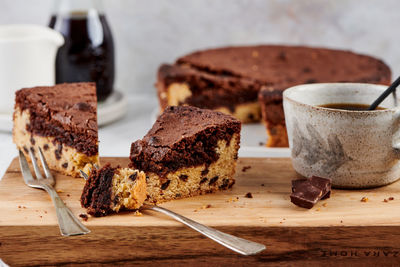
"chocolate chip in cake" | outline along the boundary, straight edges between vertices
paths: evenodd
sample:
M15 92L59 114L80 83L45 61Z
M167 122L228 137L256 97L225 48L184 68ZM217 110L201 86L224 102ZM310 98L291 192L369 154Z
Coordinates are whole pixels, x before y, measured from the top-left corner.
M58 144L57 149L55 151L55 156L57 160L60 160L61 158L62 148L62 144Z
M179 176L179 179L185 182L187 182L188 178L188 175L183 174Z
M68 167L68 163L66 163L68 162L64 163L63 162L62 167L66 169Z
M113 200L113 204L116 205L119 203L119 196L115 196Z
M204 178L200 181L200 185L201 184L205 183L208 179L209 178Z
M34 145L35 145L35 138L34 140L33 136L31 136L30 139L31 144Z
M137 179L137 174L138 176L137 172L135 172L129 176L129 180L130 178L133 182L134 181Z
M211 180L210 178L209 185L214 185L218 179L220 177L217 176L213 177Z
M228 187L229 183L229 179L224 178L226 179L223 180L223 184L218 188L225 189Z
M49 149L49 145L48 144L44 144L43 148L45 151Z
M201 176L203 176L207 175L209 171L208 167L205 168L205 169L201 171Z
M176 198L180 198L181 196L180 192L179 194L178 192L175 196Z
M29 151L27 147L25 146L24 145L23 150L27 153L29 153Z
M254 114L250 113L249 115L248 113L248 119L252 121L254 120Z
M91 107L89 104L82 102L78 102L80 103L76 103L73 107L73 108L78 110L81 111L89 111Z
M170 180L167 180L166 182L161 185L161 189L163 190L167 189L170 183Z

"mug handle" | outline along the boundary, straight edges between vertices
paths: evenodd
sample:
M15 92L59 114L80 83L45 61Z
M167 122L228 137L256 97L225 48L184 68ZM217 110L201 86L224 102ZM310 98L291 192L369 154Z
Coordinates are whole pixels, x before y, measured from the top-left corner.
M400 109L396 110L396 111L394 115L393 126L393 127L398 128L393 132L392 145L393 151L398 158L400 158Z

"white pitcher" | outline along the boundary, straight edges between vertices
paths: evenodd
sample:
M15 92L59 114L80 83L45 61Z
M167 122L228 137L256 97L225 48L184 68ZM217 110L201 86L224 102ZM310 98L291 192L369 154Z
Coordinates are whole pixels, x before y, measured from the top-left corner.
M16 90L26 87L55 85L55 59L58 48L64 43L63 36L56 31L46 27L37 25L0 25L0 113L5 114L11 114L13 110L15 95Z

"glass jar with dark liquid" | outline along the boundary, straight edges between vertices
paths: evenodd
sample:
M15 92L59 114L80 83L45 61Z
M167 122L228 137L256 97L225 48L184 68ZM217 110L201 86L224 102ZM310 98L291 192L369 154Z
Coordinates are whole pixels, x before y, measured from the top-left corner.
M99 101L105 100L113 91L114 74L115 70L114 55L114 47L112 35L105 16L102 9L101 0L58 0L56 4L56 12L52 15L49 26L63 34L66 43L58 50L56 61L56 83L73 82L95 82L97 87L97 97Z

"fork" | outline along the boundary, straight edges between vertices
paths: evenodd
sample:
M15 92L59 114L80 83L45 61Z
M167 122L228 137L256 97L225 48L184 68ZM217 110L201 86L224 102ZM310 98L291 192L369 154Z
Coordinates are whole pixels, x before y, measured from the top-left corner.
M46 178L43 177L40 170L35 157L33 153L33 148L29 149L29 153L36 176L36 180L32 175L26 158L23 152L19 149L19 160L22 174L24 180L27 185L31 187L45 190L50 196L55 206L59 226L60 230L62 236L70 236L86 234L91 231L83 225L78 218L76 218L70 210L64 203L59 196L54 188L56 182L51 173L41 149L39 148L39 155Z
M143 204L142 209L151 210L159 212L164 214L182 223L203 235L224 246L240 254L248 256L249 255L254 255L266 249L265 245L244 239L222 232L210 227L203 225L199 223L165 208L159 206L148 204Z

